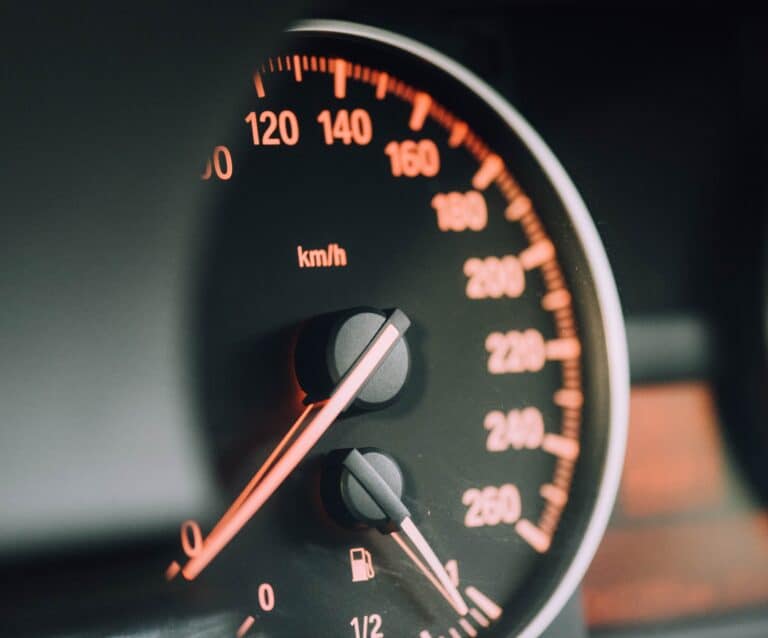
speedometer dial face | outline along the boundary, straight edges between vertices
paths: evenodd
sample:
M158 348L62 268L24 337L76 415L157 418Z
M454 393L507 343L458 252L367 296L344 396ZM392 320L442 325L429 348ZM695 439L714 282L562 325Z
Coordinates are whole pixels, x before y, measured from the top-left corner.
M620 312L604 254L582 203L557 162L529 126L490 89L453 62L404 38L352 25L315 22L289 34L271 58L254 63L254 76L245 79L243 118L211 153L202 173L211 206L196 332L203 411L224 475L245 489L219 522L186 522L182 528L183 551L167 569L174 586L206 589L223 582L231 586L233 606L242 612L237 635L371 638L539 635L570 596L594 551L612 503L623 453L626 368Z

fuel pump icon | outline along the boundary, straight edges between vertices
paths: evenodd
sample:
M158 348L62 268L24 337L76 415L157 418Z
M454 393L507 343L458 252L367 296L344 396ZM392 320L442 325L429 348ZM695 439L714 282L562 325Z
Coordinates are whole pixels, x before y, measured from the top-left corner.
M363 548L352 548L349 553L352 576L352 582L361 582L370 580L374 578L375 574L372 562L371 554Z

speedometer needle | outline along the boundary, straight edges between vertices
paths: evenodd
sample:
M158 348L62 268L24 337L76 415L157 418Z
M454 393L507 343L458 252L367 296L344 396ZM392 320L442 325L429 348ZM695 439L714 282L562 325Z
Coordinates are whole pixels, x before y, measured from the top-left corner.
M460 616L466 615L469 611L466 603L432 548L413 521L410 512L402 501L385 480L357 449L353 449L344 459L343 465L349 471L388 518L408 539L427 564L426 567L396 531L390 534L409 557Z
M311 405L294 425L230 509L205 539L197 553L189 559L182 571L183 576L189 580L195 579L254 515L279 487L339 416L351 403L380 366L410 325L410 321L402 311L395 309L364 350L335 387L327 401ZM286 449L287 442L299 428L304 420L307 424Z

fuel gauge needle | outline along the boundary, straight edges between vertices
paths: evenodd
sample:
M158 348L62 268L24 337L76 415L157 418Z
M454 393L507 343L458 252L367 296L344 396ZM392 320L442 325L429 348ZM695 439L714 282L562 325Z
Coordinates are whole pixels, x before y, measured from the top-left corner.
M468 612L468 606L448 575L443 564L438 558L430 545L413 521L410 513L406 506L385 480L357 449L353 449L344 459L343 465L362 486L368 494L389 519L410 542L416 552L404 541L397 532L392 532L391 536L459 615L464 617ZM423 563L415 553L422 555Z
M410 321L402 311L395 309L335 387L327 401L309 406L267 460L229 510L204 540L199 551L189 559L181 572L186 579L193 580L200 574L274 493L340 415L352 402L371 377L375 373L410 325ZM307 423L298 435L288 444L303 421Z

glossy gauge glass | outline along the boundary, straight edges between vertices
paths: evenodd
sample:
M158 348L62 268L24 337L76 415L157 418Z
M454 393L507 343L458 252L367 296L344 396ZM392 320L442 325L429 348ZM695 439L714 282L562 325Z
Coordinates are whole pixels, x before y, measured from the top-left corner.
M362 312L382 314L378 325L397 307L411 322L397 343L407 343L407 371L401 368L396 392L362 407L359 400L301 454L289 443L277 454L295 454L296 463L266 500L241 517L235 535L212 550L206 537L213 525L189 523L183 528L185 553L168 570L174 587L226 588L242 616L241 635L372 638L539 635L567 601L587 567L607 521L620 475L626 429L627 367L621 314L608 262L584 204L556 159L521 116L471 73L427 47L390 33L347 23L312 22L293 30L269 59L254 64L240 121L211 153L202 175L211 205L195 335L204 414L223 474L239 488L256 472L309 403L326 400L297 375L297 346L320 316L338 323ZM392 462L400 474L399 495L413 525L441 563L466 608L453 604L424 554L402 542L413 538L404 527L366 524L346 493L334 500L340 453L373 448ZM332 346L315 348L318 369L327 372ZM201 550L207 556L202 569L185 569Z

